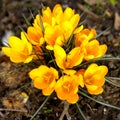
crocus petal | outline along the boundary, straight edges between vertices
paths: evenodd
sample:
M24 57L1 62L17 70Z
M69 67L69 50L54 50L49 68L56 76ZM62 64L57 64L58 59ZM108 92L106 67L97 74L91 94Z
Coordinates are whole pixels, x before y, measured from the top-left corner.
M39 74L40 72L38 68L34 69L33 70L29 72L29 75L32 80L35 80L36 77L39 77Z
M94 91L98 89L98 86L94 85L86 85L87 89L91 91Z
M74 34L76 34L83 30L83 27L85 26L81 25L82 26L78 27L74 30Z
M43 22L46 22L50 24L51 26L52 22L52 13L50 8L48 6L47 8L43 8L42 11L42 18Z
M57 64L60 68L65 69L64 66L64 65L66 58L66 54L63 48L57 45L55 45L54 48L54 53L55 59Z
M67 7L64 12L64 18L62 19L70 20L71 18L74 14L74 10L70 9L72 8Z
M46 83L43 81L45 80L39 77L36 77L34 81L33 82L34 87L40 89L44 89L48 87Z
M97 67L97 64L91 64L87 69L85 72L84 77L87 78L91 77L94 73L94 69L95 71Z
M55 17L56 16L59 14L63 13L63 12L62 8L60 4L56 4L53 9L53 13Z
M40 44L41 41L40 40L42 37L43 36L42 31L41 32L38 28L38 30L34 27L30 26L29 28L28 26L27 32L29 41L34 45L36 45Z
M92 91L88 89L88 91L90 94L97 95L103 93L103 91L104 91L102 87L101 87L97 89L93 91Z
M2 47L3 54L4 52L6 55L10 57L10 56L12 52L11 48L6 47Z
M18 37L14 36L10 36L8 40L8 42L11 48L12 47L13 49L17 49L15 50L20 51L24 49L24 44L23 46L22 42ZM21 44L22 44L22 45L21 46ZM18 48L19 48L19 49L18 50Z
M29 63L31 60L32 62L32 60L34 56L29 56L29 58L28 56L24 62L25 63Z
M74 30L76 26L77 26L80 19L80 18L79 14L74 15L71 19L70 22L72 24L73 28Z
M85 86L86 86L89 93L92 94L96 94L94 95L101 94L103 92L103 88L102 88L105 82L105 75L107 74L108 70L108 68L106 66L102 65L103 66L98 66L98 65L94 63L95 64L92 64L88 67L83 76L85 84Z
M84 54L80 48L81 47L76 47L74 48L68 53L67 58L66 64L66 68L71 68L78 65L82 62Z
M24 43L28 43L28 38L26 33L25 32L21 32L21 38Z
M48 96L54 91L54 88L46 88L42 90L43 95Z
M80 75L78 75L78 81L79 85L83 88L84 86L84 82L83 77L80 73Z
M74 70L64 69L66 70L62 71L68 75L73 75L77 72Z
M107 50L107 46L104 44L102 45L100 45L98 53L98 57L100 57L104 56Z
M79 99L79 98L78 94L73 94L75 95L71 95L71 97L67 98L67 102L73 104L75 104Z
M50 84L53 84L47 87L42 90L43 95L47 96L51 94L54 90L54 87L56 83L56 81L55 81Z

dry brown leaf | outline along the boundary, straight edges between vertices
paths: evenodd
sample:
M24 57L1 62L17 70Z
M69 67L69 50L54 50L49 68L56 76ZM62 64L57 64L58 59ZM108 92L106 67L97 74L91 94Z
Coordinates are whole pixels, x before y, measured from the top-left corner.
M114 25L114 29L117 30L120 28L120 14L119 16L118 12L115 12Z

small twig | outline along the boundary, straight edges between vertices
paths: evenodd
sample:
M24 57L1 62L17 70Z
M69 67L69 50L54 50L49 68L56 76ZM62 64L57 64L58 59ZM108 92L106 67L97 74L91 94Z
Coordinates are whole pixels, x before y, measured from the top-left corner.
M59 119L59 120L63 120L63 119L66 114L67 120L71 120L71 117L68 112L69 106L70 105L67 101L63 101L64 105L64 109Z
M89 10L83 7L85 6L81 5L83 4L77 3L78 8L91 16L92 19L96 21L100 19L99 16Z
M12 109L0 108L0 111L6 111L19 112L26 112L28 111L22 110Z

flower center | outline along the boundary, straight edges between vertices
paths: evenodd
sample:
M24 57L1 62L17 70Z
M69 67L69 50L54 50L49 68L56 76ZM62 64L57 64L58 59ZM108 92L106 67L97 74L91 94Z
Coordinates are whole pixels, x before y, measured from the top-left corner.
M48 84L50 84L53 80L53 75L50 73L46 74L43 76L44 81Z
M70 92L71 88L72 87L70 83L66 82L68 83L64 83L63 88L65 91L66 92Z

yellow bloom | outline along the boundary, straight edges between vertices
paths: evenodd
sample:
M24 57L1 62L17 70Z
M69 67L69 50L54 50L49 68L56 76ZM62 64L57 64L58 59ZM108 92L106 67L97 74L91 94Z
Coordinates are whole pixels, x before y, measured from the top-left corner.
M44 8L42 10L42 21L45 23L49 23L47 24L52 25L52 12L50 8L48 7Z
M54 45L57 45L55 44L62 46L63 44L63 43L67 42L76 27L77 26L80 19L80 18L79 14L75 14L74 11L75 10L70 9L72 8L67 7L64 12L63 12L62 8L60 4L57 4L53 9L53 10L52 12L48 6L47 8L42 10L42 16L43 14L42 18L45 32L44 34L45 40L46 41L48 45L47 48L49 49L53 49Z
M43 96L44 95L46 95L47 96L51 94L54 90L55 85L56 83L56 79L58 79L58 74L57 70L51 67L50 68L44 65L41 65L41 66L37 68L32 70L29 74L30 77L33 81L34 87L39 88L37 89L42 89Z
M34 20L33 26L37 29L40 29L38 30L42 31L42 25L41 27L42 23L42 18L40 17L43 17L39 15L41 14L37 14Z
M105 82L105 78L104 78L108 71L108 68L107 67L103 65L99 66L96 64L91 64L87 69L84 74L83 77L85 85L89 93L92 94L97 95L102 93L103 92L103 88L102 88Z
M58 45L62 46L63 45L64 37L62 34L61 28L57 25L53 27L49 26L45 27L44 37L47 44L46 48L47 46L47 49L53 50L54 45Z
M32 45L28 42L26 33L22 32L21 33L21 39L20 39L17 37L13 36L9 37L8 43L10 47L3 47L2 50L7 56L9 56L11 61L17 63L23 62L26 63L30 62L33 58L33 55L31 55L32 53Z
M62 6L60 4L56 4L53 9L53 15L55 19L56 24L60 24L63 18L63 13Z
M59 68L64 69L64 70L68 68L73 68L73 67L78 65L82 62L84 55L83 57L84 53L81 49L80 47L76 47L71 50L67 55L65 51L62 47L61 47L57 45L55 45L54 48L54 52L55 60Z
M61 21L60 26L62 29L65 40L66 41L68 41L69 37L71 36L74 30L77 26L79 22L80 18L79 14L75 14L74 11L75 10L70 9L72 8L67 7L64 12L62 18L61 16Z
M44 42L42 31L40 29L36 29L35 27L30 26L29 28L28 26L27 32L28 38L30 42L34 45L39 45L39 46L43 44Z
M75 34L75 46L87 45L85 44L89 42L87 41L94 39L96 37L96 33L95 29L90 29L92 30L86 29L84 29L81 31L82 28L78 28L81 30L79 32ZM78 31L77 29L76 31Z
M82 69L78 70L75 74L76 75L80 78L79 85L82 87L84 87L85 83L84 82L83 77L85 70L86 69ZM82 76L82 80L81 78Z
M43 34L42 31L43 33L40 21L40 16L41 15L37 14L33 24L33 26L28 27L27 32L29 41L34 45L39 45L39 46L43 44L44 42Z
M105 44L101 45L98 44L100 43L96 40L91 40L93 41L88 42L85 47L85 51L84 58L85 60L89 60L94 58L101 57L105 54L107 50L107 46Z
M77 93L78 91L78 87L79 85L77 79L78 81L78 77L74 75L71 76L65 75L61 77L57 82L55 88L55 90L59 99L63 100L67 100L66 101L73 104L77 102L79 98Z

